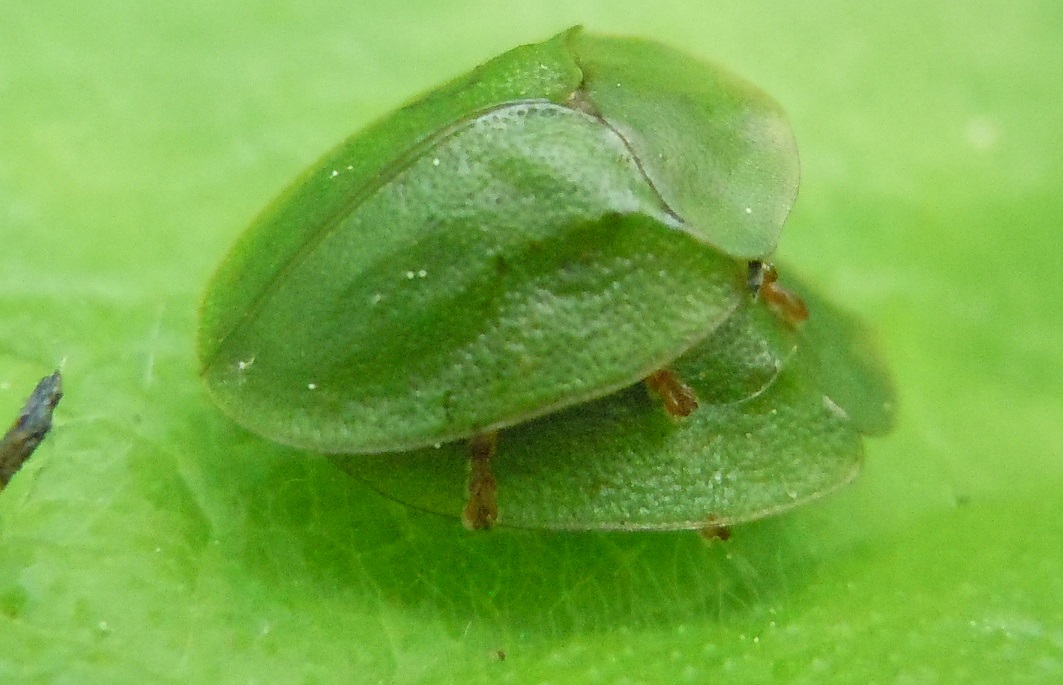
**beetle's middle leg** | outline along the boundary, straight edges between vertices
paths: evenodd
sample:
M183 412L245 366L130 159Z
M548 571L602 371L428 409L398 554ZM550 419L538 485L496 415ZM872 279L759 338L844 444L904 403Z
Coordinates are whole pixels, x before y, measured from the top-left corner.
M480 530L492 528L498 516L497 495L497 485L490 467L490 460L494 455L497 443L497 430L472 437L469 443L470 457L470 469L468 483L468 498L462 513L462 522L468 530Z
M668 414L677 418L688 417L698 406L698 399L694 390L687 385L673 372L667 369L661 369L647 376L644 381L649 389L660 397L663 405Z

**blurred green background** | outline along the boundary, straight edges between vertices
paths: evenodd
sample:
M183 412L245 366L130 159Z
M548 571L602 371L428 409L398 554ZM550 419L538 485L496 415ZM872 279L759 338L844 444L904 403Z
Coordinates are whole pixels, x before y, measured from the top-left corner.
M67 388L54 433L0 497L0 683L888 682L1063 682L1063 244L1063 4L1049 1L843 3L644 1L300 2L72 3L0 3L0 416L13 416L38 379L63 362ZM803 155L803 188L779 255L874 325L896 377L902 407L896 432L868 443L867 468L854 487L792 514L739 528L729 544L706 545L693 534L548 534L503 530L470 536L458 524L388 502L318 458L268 444L229 425L210 405L195 376L192 348L196 305L210 272L251 217L302 168L347 134L424 90L518 43L540 40L574 22L594 30L655 38L726 65L772 93L790 114Z

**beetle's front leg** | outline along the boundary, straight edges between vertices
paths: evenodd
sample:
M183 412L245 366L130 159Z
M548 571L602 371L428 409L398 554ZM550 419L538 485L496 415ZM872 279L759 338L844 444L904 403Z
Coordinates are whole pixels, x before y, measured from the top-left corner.
M498 516L496 482L490 467L490 460L495 454L498 432L493 431L473 437L469 442L470 458L470 470L468 482L468 498L462 514L462 521L465 527L470 530L491 529Z

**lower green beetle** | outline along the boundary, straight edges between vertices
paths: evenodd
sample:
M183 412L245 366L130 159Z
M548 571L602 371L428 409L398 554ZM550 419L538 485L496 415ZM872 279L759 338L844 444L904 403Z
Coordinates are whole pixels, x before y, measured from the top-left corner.
M892 394L888 379L869 352L861 326L804 286L800 287L815 315L800 326L750 297L717 331L670 366L698 395L699 408L678 422L638 385L508 429L499 436L496 456L491 454L491 440L474 439L471 470L466 446L454 443L404 452L383 460L347 455L334 457L340 467L393 498L425 510L462 517L470 528L488 527L493 521L516 527L573 530L650 530L697 529L712 531L789 509L843 486L857 474L862 456L861 434L878 434L890 428Z
M733 344L734 330L765 302L782 315L769 319L794 335L802 313L800 299L780 287L762 261L771 254L797 193L797 150L784 115L771 99L740 79L653 42L592 36L575 27L543 43L517 47L395 112L344 142L310 169L258 218L218 269L203 303L198 345L201 373L213 398L235 421L261 436L308 450L339 455L382 489L419 506L456 514L451 503L435 507L387 485L405 464L427 478L457 450L473 465L460 490L466 524L477 529L494 523L561 528L677 528L712 519L723 525L781 508L770 496L740 515L721 509L679 515L664 501L651 513L605 508L595 517L561 513L581 495L540 474L538 508L560 513L523 516L520 502L507 503L503 490L524 487L493 467L518 454L522 463L540 461L557 475L609 452L668 469L667 455L651 437L663 431L709 441L730 416L706 396L726 387L737 366L685 363L707 345ZM600 442L607 429L571 418L632 409L624 403L643 379L660 399L647 423ZM787 370L779 355L771 378L794 376L804 402L819 380L815 373ZM851 477L852 468L808 487L820 493ZM799 401L773 392L777 412ZM646 488L632 470L629 488ZM497 431L503 431L500 456L494 457Z

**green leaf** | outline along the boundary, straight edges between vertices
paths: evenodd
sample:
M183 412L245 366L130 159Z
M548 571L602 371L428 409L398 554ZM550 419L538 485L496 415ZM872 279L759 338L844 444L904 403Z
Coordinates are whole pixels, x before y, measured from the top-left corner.
M48 437L0 495L0 683L219 683L912 682L1053 683L1063 679L1063 517L1062 398L1063 292L1057 232L1063 212L1063 133L1054 114L1063 84L1060 6L1043 0L998 5L929 3L760 5L753 3L327 3L77 3L0 3L0 357L0 426L12 420L36 382L63 363L65 394ZM730 542L708 546L692 533L562 533L503 529L472 536L455 521L394 504L335 468L327 459L270 444L237 428L214 408L197 378L194 345L197 306L212 270L257 211L322 152L397 104L513 45L540 39L579 21L598 31L653 37L726 65L771 93L786 109L802 151L802 188L778 252L829 297L871 323L895 378L899 401L894 432L868 441L864 468L853 486L784 515L736 527Z

